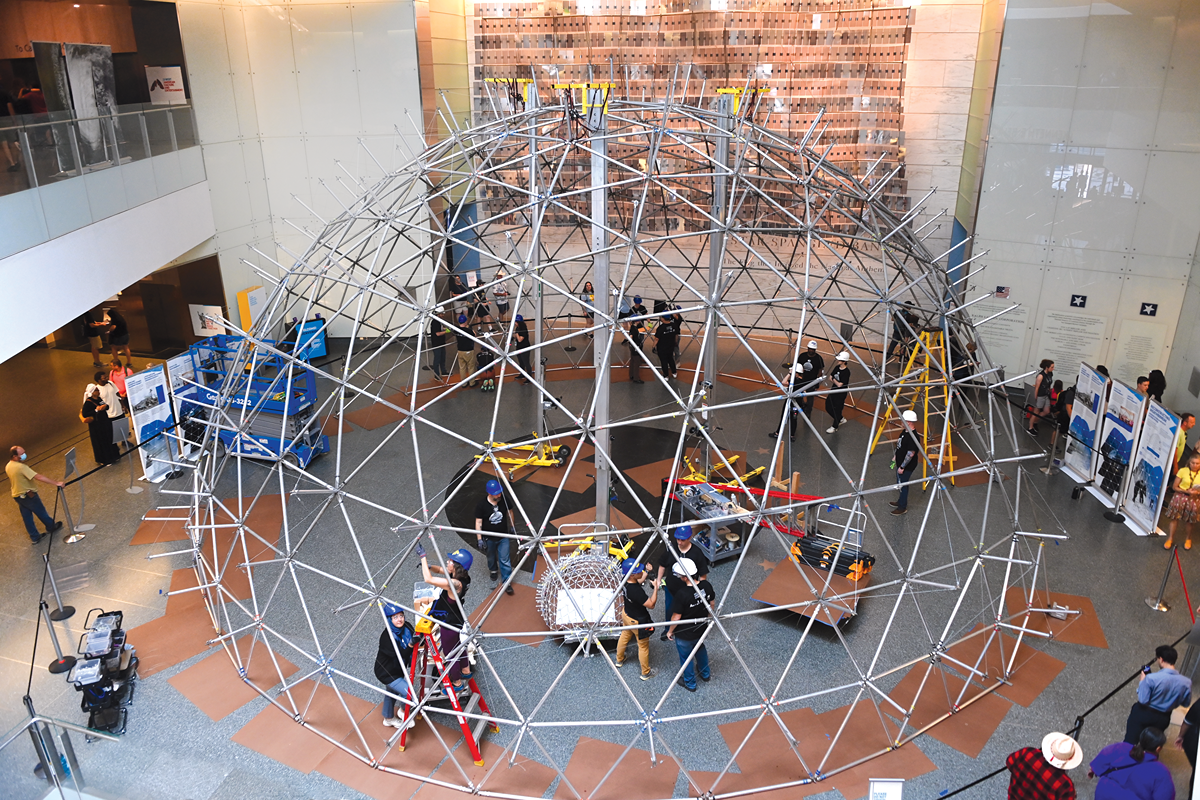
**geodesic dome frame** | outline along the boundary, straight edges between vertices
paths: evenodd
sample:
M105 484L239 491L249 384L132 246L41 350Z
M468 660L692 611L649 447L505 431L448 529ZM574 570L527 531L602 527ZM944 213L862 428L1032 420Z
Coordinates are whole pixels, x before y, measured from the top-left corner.
M684 451L702 454L704 472L734 463L723 434L761 411L784 434L780 403L792 390L777 365L795 361L810 338L849 354L855 407L873 436L898 416L905 386L941 391L927 406L925 474L932 489L913 538L899 533L870 507L896 481L873 446L834 447L804 415L820 482L819 500L775 503L750 491L744 512L713 519L714 524L745 523L748 536L727 582L720 580L706 641L740 682L714 706L683 696L673 680L664 688L633 687L586 633L544 670L553 680L530 677L542 657L506 664L513 636L537 631L488 630L500 618L500 591L472 609L457 655L473 644L505 753L479 782L463 772L433 782L486 794L494 770L519 755L547 762L561 778L566 765L550 739L604 728L623 743L679 763L696 793L765 788L731 770L750 734L701 786L687 741L718 722L757 716L756 724L776 725L797 758L793 786L829 778L864 761L847 755L841 733L858 707L874 712L892 750L925 731L886 690L902 672L953 661L966 677L954 705L963 706L1000 685L983 668L947 657L954 644L981 638L1001 647L1010 670L1029 627L1030 610L1010 614L1004 596L1015 587L1032 603L1035 580L1044 579L1040 523L1029 523L1030 503L1000 481L1004 468L1017 469L1016 487L1026 486L1001 380L983 352L969 356L974 324L954 282L924 247L919 229L878 199L896 171L853 178L825 159L820 119L799 143L780 136L763 120L675 100L635 101L594 94L587 109L571 101L514 111L433 143L350 202L272 282L267 308L243 340L238 368L254 372L264 360L283 358L289 366L268 375L285 392L294 373L311 368L324 388L309 427L329 423L334 450L308 467L214 452L216 431L246 432L260 410L228 390L209 411L207 449L194 474L190 524L200 574L221 639L241 669L253 658L268 659L283 689L260 692L302 722L320 686L340 697L353 733L337 745L373 766L415 777L391 741L373 745L345 698L382 696L364 657L382 624L382 600L413 608L407 589L419 539L439 562L475 535L463 511L479 478L496 476L515 500L514 569L540 560L568 587L547 547L573 538L554 523L568 495L594 496L597 530L632 538L640 561L667 543L680 521L643 497L610 448L616 432L646 426L675 436L668 478L677 480ZM878 557L875 582L845 592L800 571L811 597L782 607L810 612L794 632L774 621L779 609L748 604L751 551L787 555L791 541L767 521L822 505L848 508L862 524L840 523L832 534L842 546L866 543ZM629 319L658 324L678 313L688 329L682 348L697 361L682 382L651 368L653 398L615 400L611 377L619 353L644 358L626 344ZM451 332L496 355L497 390L484 401L464 392L484 369L432 386L421 380L431 318L441 312ZM571 439L578 445L533 503L501 458L514 444L535 448ZM843 723L817 758L802 754L786 713L834 699L847 704ZM455 321L475 303L468 295L503 285L530 326L529 345L521 346L514 318L489 333ZM318 313L349 345L344 359L312 367L298 359L306 333L283 334L289 320ZM951 480L981 473L993 478L976 491L985 508L983 525L972 529L949 490ZM855 614L860 599L880 606L879 627L814 635L816 624ZM887 365L889 347L898 333L927 357L925 368L908 374ZM438 273L447 266L479 275L479 286L456 298L438 291ZM596 683L598 673L612 687L614 708L576 707L572 694ZM767 488L787 476L788 443L780 434L768 455ZM389 420L365 434L343 428L366 404ZM454 717L435 695L418 697L414 712L428 722ZM627 496L642 523L628 528L609 510L612 491ZM725 388L734 361L759 375L737 396ZM768 630L783 642L773 657L739 630ZM843 670L822 675L803 665L812 652ZM591 468L595 481L583 492L569 490L570 475ZM949 448L974 455L975 466L954 469ZM664 304L640 313L629 300L640 294ZM302 665L295 677L278 669L277 653ZM1004 565L1002 580L987 577L988 561ZM905 308L923 317L917 326L898 314ZM829 396L831 388L809 386L808 395ZM265 529L281 520L278 539Z

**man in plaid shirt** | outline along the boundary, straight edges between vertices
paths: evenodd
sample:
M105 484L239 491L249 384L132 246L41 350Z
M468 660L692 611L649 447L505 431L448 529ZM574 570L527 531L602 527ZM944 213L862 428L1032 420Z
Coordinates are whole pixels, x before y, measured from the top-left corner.
M1018 750L1008 757L1006 765L1011 774L1008 796L1009 800L1076 800L1075 786L1065 771L1080 765L1083 755L1081 749L1074 739L1062 733L1053 732L1044 737L1041 748L1029 747Z

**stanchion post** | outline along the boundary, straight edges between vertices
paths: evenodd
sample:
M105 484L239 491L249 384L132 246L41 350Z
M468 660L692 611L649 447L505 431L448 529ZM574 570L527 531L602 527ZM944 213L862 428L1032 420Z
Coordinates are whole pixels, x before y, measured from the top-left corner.
M47 574L54 598L56 602L56 609L49 613L49 618L54 621L61 621L69 618L74 615L76 609L72 606L64 606L61 599L54 575L49 563L48 554L43 553L43 557Z
M1170 606L1163 601L1165 590L1170 574L1172 565L1177 556L1178 545L1174 545L1160 587L1157 598L1146 598L1144 602L1152 609L1164 613L1170 611Z
M135 469L134 464L136 451L131 446L129 440L129 426L126 430L126 434L124 440L129 467L130 482L129 486L125 491L131 494L137 494L142 493L143 488L135 485Z
M571 344L571 340L573 325L572 314L568 311L567 318L567 336L565 340L566 343L563 348L565 352L572 352L576 351L576 347Z
M84 533L95 528L95 524L86 524L82 522L84 511L85 499L83 481L79 481L81 497L80 511L81 523L75 526L69 510L65 489L60 487L59 492L61 501L71 534L64 539L68 543L74 543L85 538ZM64 482L68 481L77 472L76 465L76 453L75 448L70 448L64 458L65 463Z
M49 614L48 604L44 600L40 600L40 609L45 621L49 635L58 658L49 664L48 669L51 674L61 674L69 671L76 665L76 659L70 655L64 655L57 637L52 620Z

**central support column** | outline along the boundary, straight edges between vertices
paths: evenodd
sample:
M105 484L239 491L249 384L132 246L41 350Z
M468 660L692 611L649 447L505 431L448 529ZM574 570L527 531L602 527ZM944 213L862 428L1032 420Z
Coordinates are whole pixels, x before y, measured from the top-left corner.
M533 356L536 360L534 364L535 402L536 432L539 438L547 435L546 418L542 388L545 382L545 366L541 346L544 336L544 295L542 283L534 278L532 285L534 299L535 317L531 340L534 347ZM538 165L537 125L530 125L528 140L528 176L533 222L528 254L531 276L539 275L541 222L544 205L541 199L541 184ZM527 111L534 111L538 109L539 100L536 82L525 83Z
M607 131L605 111L606 89L589 89L587 122L591 132L591 234L590 243L593 256L594 316L598 326L593 339L596 402L594 420L596 521L607 526L609 522L611 476L607 458L610 452L609 413L610 385L610 365L613 331L608 321L611 317L611 304L607 225Z
M721 292L721 268L724 253L727 206L729 187L727 171L729 166L730 134L732 129L731 94L719 94L717 102L718 124L723 133L714 137L714 160L716 165L713 181L713 195L711 209L713 221L709 239L710 258L709 262L706 325L707 335L702 359L703 373L708 395L707 402L712 403L717 379L718 334L720 321L716 310ZM706 444L705 451L705 474L710 476L712 467L712 453Z

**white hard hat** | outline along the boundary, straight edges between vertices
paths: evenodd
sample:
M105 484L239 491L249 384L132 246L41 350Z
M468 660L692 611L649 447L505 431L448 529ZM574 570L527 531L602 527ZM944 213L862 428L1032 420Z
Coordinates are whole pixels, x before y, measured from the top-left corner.
M697 571L697 567L695 563L692 559L684 557L679 559L674 565L672 569L674 575L681 577L691 577L696 575Z
M902 414L902 419L907 422L914 422L914 423L918 421L918 416L916 412L912 410L905 410Z
M810 349L816 349L818 345L816 341L814 340L810 340L806 346Z
M836 360L841 361L849 361L851 357L850 352L843 350L836 356Z

